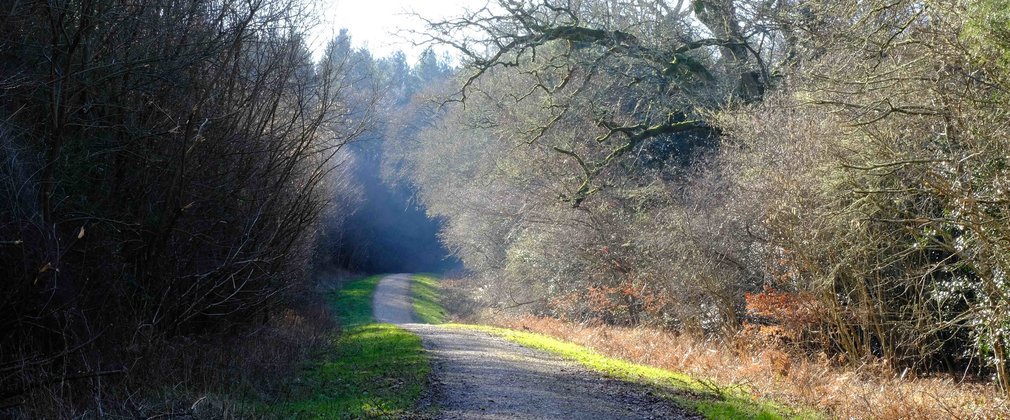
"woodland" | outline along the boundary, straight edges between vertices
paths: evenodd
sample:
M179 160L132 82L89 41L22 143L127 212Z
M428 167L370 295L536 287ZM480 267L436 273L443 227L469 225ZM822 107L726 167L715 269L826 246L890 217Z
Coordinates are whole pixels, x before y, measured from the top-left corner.
M282 377L317 350L333 327L324 295L335 272L449 271L465 285L467 311L510 310L582 325L643 326L701 339L731 341L745 336L838 366L878 365L902 377L948 375L1008 394L1010 379L1010 4L1005 0L494 0L444 20L418 15L426 29L399 34L419 44L449 49L445 55L428 50L413 64L401 53L376 58L341 31L315 59L305 37L317 14L312 2L300 0L56 0L0 2L0 368L0 417L165 417L194 405L201 395L231 393L265 401L282 392Z

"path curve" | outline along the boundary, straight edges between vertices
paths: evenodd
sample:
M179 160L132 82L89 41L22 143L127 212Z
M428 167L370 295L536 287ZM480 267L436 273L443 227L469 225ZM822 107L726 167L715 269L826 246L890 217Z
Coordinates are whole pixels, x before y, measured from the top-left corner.
M440 410L439 417L446 419L676 419L701 418L654 394L645 387L601 376L578 365L545 352L526 348L486 332L415 323L410 298L410 274L398 274L384 277L377 287L374 296L375 317L380 321L397 324L419 335L433 362L432 398Z

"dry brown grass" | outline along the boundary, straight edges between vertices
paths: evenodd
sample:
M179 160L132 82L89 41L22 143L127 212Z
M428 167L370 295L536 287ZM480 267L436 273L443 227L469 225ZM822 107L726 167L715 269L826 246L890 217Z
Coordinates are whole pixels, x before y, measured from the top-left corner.
M130 361L117 366L124 374L97 379L68 382L53 381L51 385L38 387L13 404L0 407L0 419L13 418L143 418L168 417L222 419L263 417L256 412L256 403L269 403L284 396L300 366L332 338L335 327L328 303L320 296L308 295L286 309L272 314L255 328L247 328L210 335L159 340L141 351L125 350L121 357Z
M153 383L133 383L133 388L147 391L149 397L138 405L158 414L192 415L198 418L239 418L262 417L250 403L270 403L283 397L288 391L300 366L329 341L335 327L328 303L320 297L312 296L270 316L265 323L254 329L220 335L190 342L179 342L168 345L151 361L153 370L161 373L157 379L158 387L152 388Z
M505 317L497 315L480 317L484 321L498 326L536 332L583 345L609 356L687 373L697 377L712 379L724 384L745 385L756 397L772 399L797 407L812 407L839 418L907 419L938 418L1010 418L1010 405L994 386L977 383L962 383L950 377L910 378L890 372L885 366L865 365L859 368L836 367L825 357L801 356L741 337L726 343L694 339L688 336L648 327L627 328L599 325L582 325L545 317L522 316Z

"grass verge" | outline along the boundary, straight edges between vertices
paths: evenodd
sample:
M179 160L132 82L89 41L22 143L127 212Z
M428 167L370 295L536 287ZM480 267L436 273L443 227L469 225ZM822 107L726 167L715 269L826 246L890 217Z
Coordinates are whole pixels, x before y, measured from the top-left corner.
M417 274L419 275L412 275L411 290L414 311L418 321L423 323L432 324L442 324L446 322L446 311L441 304L438 284L438 280L435 276Z
M393 325L375 322L372 313L372 294L382 276L373 276L351 282L335 293L332 300L335 313L344 331L334 339L328 349L305 368L287 400L267 410L272 417L299 418L402 418L412 413L423 392L425 380L430 371L430 364L417 336Z
M962 382L960 377L945 376L905 378L881 365L870 362L858 367L836 365L822 355L810 355L754 337L744 330L735 336L712 341L651 327L627 327L579 324L541 316L484 315L480 318L495 326L538 333L590 348L603 355L711 380L725 387L742 389L756 400L774 401L795 409L820 412L822 417L851 419L970 418L1010 418L1010 403L991 384ZM448 297L456 292L449 288ZM447 283L442 283L442 290L446 290Z
M452 324L451 327L476 329L494 334L527 347L546 351L579 363L588 368L619 379L650 385L663 392L683 406L695 410L707 418L714 419L771 419L794 418L818 418L825 417L815 412L803 412L799 413L773 402L755 400L742 388L723 388L713 382L697 379L681 373L604 356L588 348L540 334L512 330L498 327Z

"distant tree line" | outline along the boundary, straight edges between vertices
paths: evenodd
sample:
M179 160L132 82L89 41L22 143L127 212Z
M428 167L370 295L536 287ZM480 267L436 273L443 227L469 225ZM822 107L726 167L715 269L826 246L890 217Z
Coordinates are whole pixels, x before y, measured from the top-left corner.
M1010 72L1010 4L1002 0L844 1L657 0L636 2L604 0L499 1L453 19L429 22L429 41L454 46L465 63L453 85L429 92L442 101L418 101L416 111L435 118L390 154L398 175L413 182L430 213L446 219L441 237L471 272L481 300L499 306L523 305L540 314L625 325L653 324L700 334L739 333L742 324L760 324L798 348L829 353L844 363L880 359L895 369L968 371L991 376L1005 389L1010 389L1007 367L1010 354L1010 242L1008 76Z
M331 50L350 56L355 64L354 79L363 85L377 87L381 94L371 129L346 148L353 162L350 174L361 199L353 212L344 218L333 219L323 231L323 249L329 250L322 261L357 271L372 273L411 272L444 272L458 267L459 263L444 249L437 236L440 224L438 220L430 219L415 198L412 185L383 175L384 152L388 145L395 145L405 137L399 128L408 125L418 128L427 116L411 113L412 98L430 87L446 83L453 72L447 57L441 57L430 49L423 51L413 64L403 52L396 52L388 57L374 58L368 50L352 48L350 34L343 30L330 46Z

